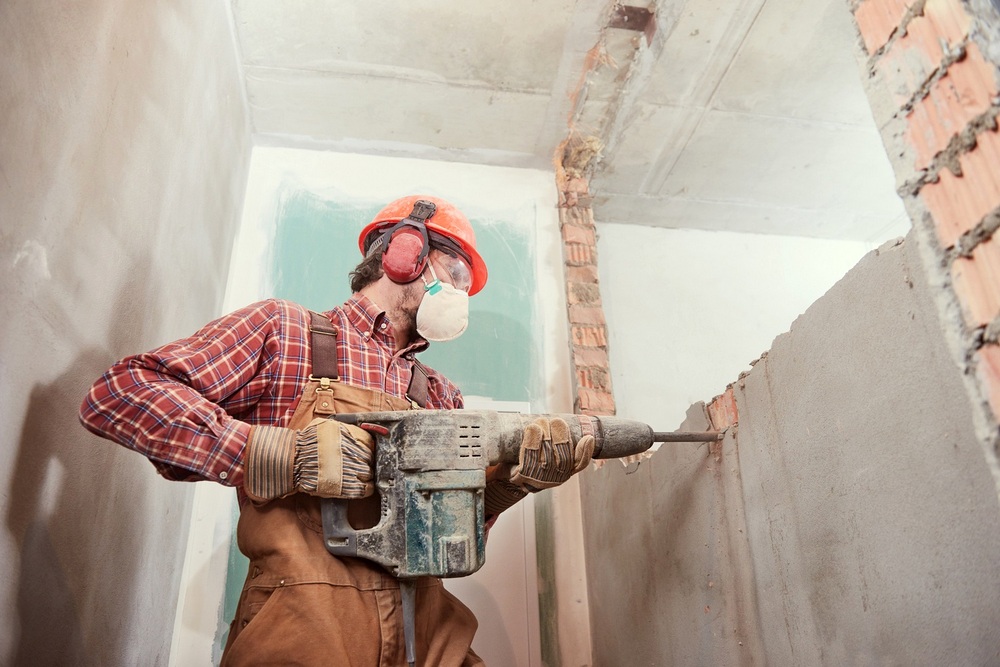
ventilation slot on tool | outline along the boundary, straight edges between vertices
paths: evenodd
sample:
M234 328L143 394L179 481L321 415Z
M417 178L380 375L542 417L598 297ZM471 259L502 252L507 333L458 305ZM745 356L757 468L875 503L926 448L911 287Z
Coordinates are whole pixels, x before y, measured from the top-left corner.
M480 427L477 425L459 426L459 436L458 456L464 458L482 458L482 446L480 442Z

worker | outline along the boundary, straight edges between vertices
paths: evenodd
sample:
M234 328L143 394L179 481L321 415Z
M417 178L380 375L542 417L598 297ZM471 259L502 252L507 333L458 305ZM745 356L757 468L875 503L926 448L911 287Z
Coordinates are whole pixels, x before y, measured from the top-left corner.
M469 219L451 203L431 196L407 196L386 205L362 231L358 240L363 259L350 275L353 296L343 305L321 314L282 299L259 302L215 320L191 336L121 360L96 381L83 402L79 418L87 429L145 455L165 479L186 481L208 480L236 487L240 509L236 541L249 561L248 573L221 662L225 666L276 664L373 666L405 664L399 585L382 567L364 559L332 557L323 546L320 498L348 499L350 523L356 528L375 526L381 511L373 482L373 439L366 430L331 419L331 415L365 411L462 408L462 393L449 379L414 358L432 342L454 339L467 328L469 296L479 293L488 279ZM564 421L541 419L525 428L518 464L490 468L485 492L486 524L529 493L563 483L590 462L594 439L587 435L574 442ZM421 665L482 665L470 646L478 624L471 611L445 590L437 578L418 579L416 598L416 650Z

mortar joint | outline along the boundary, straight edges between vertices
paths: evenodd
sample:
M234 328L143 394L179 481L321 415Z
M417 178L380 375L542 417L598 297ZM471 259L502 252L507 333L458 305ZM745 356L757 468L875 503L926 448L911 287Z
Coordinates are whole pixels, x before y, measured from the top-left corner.
M939 182L941 171L947 167L956 178L963 176L959 157L977 147L979 134L988 131L995 131L998 126L997 118L1000 113L1000 105L992 105L989 109L970 121L962 131L952 136L947 146L943 149L931 160L930 164L897 188L897 193L903 197L916 195L925 185Z
M944 55L938 65L925 79L918 88L914 91L906 102L902 104L896 115L906 116L915 106L919 102L929 95L931 88L939 81L946 76L951 65L965 59L967 55L967 47L970 39L967 37L952 48L944 50Z
M910 22L917 17L924 15L924 10L927 0L918 0L905 12L899 25L895 27L886 42L869 57L868 65L870 69L874 67L875 62L895 44L900 39L907 34L907 28ZM859 2L851 10L853 14L861 3Z
M982 339L983 343L989 343L996 344L1000 343L1000 315L998 315L989 323L985 327L982 334Z
M986 216L973 228L960 236L955 245L956 256L971 258L974 250L982 243L991 239L1000 226L1000 206Z

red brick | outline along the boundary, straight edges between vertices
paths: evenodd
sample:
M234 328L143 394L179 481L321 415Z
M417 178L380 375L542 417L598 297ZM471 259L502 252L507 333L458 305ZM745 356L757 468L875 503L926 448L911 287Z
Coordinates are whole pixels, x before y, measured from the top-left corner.
M916 19L910 24L907 35L898 40L880 59L876 66L878 72L883 78L897 108L901 108L928 79L939 66L943 53L933 33L929 31L930 25L926 20Z
M571 266L592 265L596 263L595 260L596 254L592 246L576 244L565 244L565 253L566 263Z
M593 325L605 325L606 323L602 307L598 307L579 305L571 305L569 308L569 319L572 324Z
M573 362L576 367L597 367L607 369L609 366L609 360L608 353L605 349L599 348L586 348L574 346L573 351Z
M572 340L574 345L596 348L607 347L606 331L604 326L578 325L573 324L571 327Z
M957 0L928 0L923 13L908 23L906 31L883 56L876 67L885 80L899 107L908 101L939 67L945 54L942 43L952 50L969 35L970 18Z
M576 305L580 304L598 306L601 304L601 294L599 288L596 284L588 283L567 283L567 297L569 305Z
M559 213L560 225L573 224L586 227L593 227L594 223L592 209L583 207L575 207L560 208Z
M568 244L582 244L592 246L596 245L596 234L594 228L590 227L585 227L574 224L565 224L562 228L562 234L564 241Z
M922 14L933 26L935 33L945 40L949 47L953 47L962 41L969 33L971 18L964 8L963 3L958 0L927 0L924 6Z
M977 136L977 145L970 151L958 158L963 176L957 178L947 168L941 171L938 182L925 185L920 191L920 195L933 218L939 241L942 247L949 248L955 244L959 237L979 224L984 217L1000 207L1000 130L985 131Z
M932 85L927 96L916 103L907 117L907 138L915 150L915 166L918 170L927 168L935 155L947 146L951 138L963 130L969 122L989 109L993 98L997 93L996 66L987 62L974 44L968 44L966 57L950 66L946 75Z
M893 31L902 23L907 11L918 0L863 0L854 12L854 16L869 55L873 53L886 44Z
M565 272L567 282L590 283L596 284L599 280L599 276L597 266L591 265L567 267Z
M610 391L610 375L606 369L588 367L576 368L576 374L578 386L590 389L596 389L606 391Z
M985 392L994 417L1000 420L1000 346L993 344L986 344L976 354L977 369L980 380L984 386Z
M615 402L613 397L610 393L603 391L580 388L578 392L577 398L579 409L586 414L611 415L615 414Z
M959 257L952 265L953 284L967 324L973 328L988 325L1000 312L1000 241L988 240L979 244L972 252L971 258Z
M716 397L708 406L708 412L710 420L714 428L719 429L723 429L738 423L738 412L732 387L731 386L721 395Z

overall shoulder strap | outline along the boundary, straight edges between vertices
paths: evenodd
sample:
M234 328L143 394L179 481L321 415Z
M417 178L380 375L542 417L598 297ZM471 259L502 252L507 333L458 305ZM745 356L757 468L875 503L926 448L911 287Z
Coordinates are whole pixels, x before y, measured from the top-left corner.
M428 387L429 383L427 367L415 359L413 361L413 369L410 382L407 391L407 398L418 406L422 408L426 407L428 398Z
M334 381L339 378L337 360L337 338L339 331L325 315L310 311L311 360L312 364L311 375L313 379L326 378Z
M325 315L310 311L311 360L312 364L311 379L316 380L323 378L335 381L339 379L337 360L337 337L340 331ZM429 389L428 368L414 358L411 379L406 394L408 400L420 407L426 407L428 399Z

